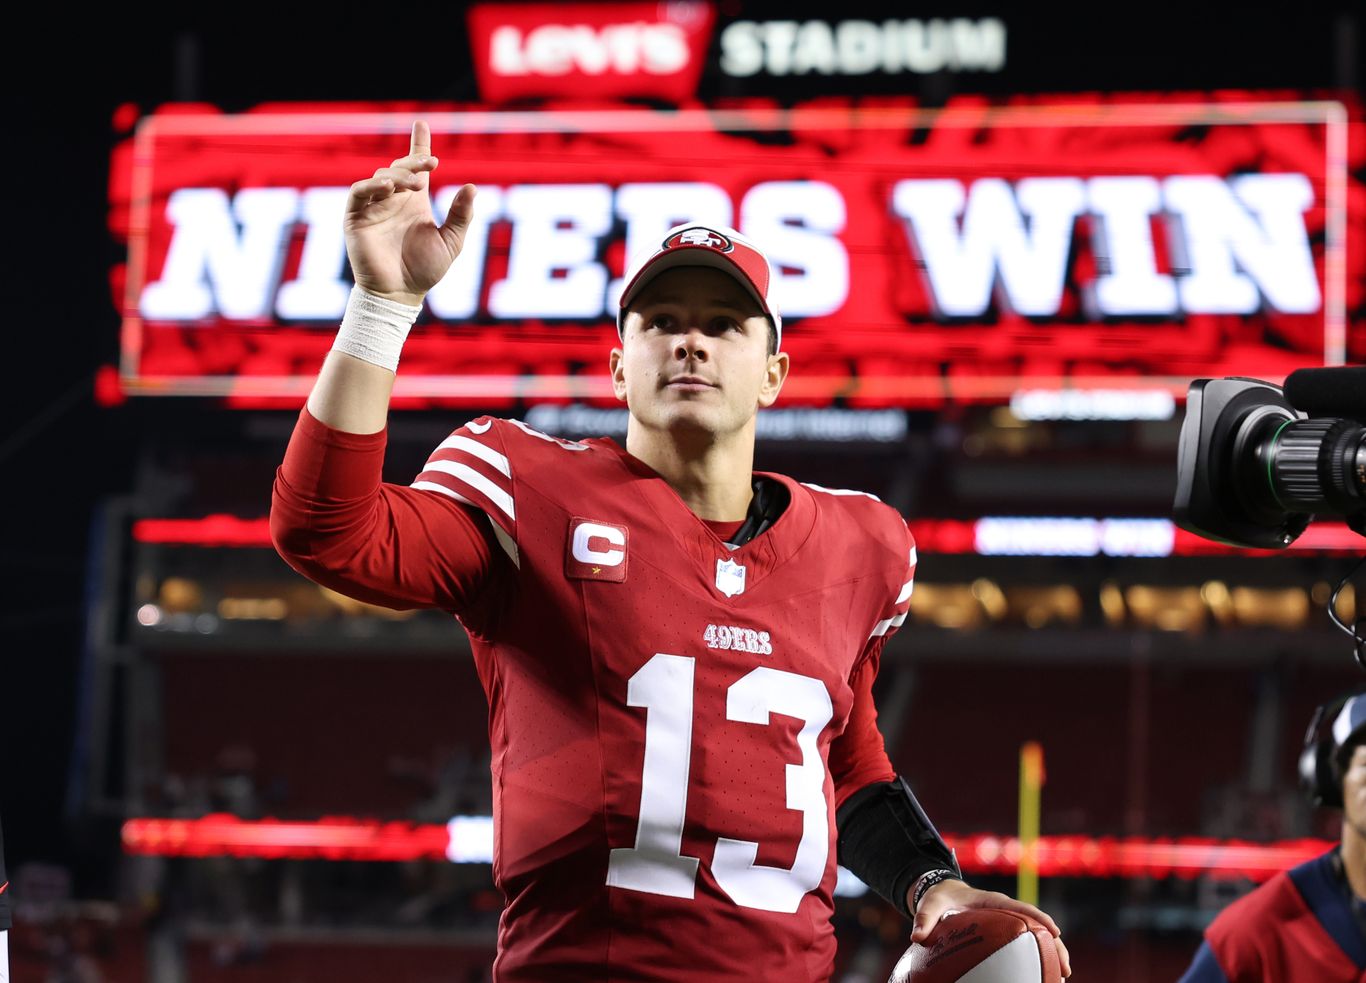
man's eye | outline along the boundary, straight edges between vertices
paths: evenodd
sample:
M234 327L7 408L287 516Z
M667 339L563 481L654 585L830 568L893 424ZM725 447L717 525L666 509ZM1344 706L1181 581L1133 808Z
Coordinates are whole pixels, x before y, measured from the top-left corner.
M714 319L713 325L716 330L724 332L724 331L739 330L740 324L732 318L724 317Z
M674 320L672 316L665 314L656 314L650 319L649 326L662 330L668 330L674 325Z

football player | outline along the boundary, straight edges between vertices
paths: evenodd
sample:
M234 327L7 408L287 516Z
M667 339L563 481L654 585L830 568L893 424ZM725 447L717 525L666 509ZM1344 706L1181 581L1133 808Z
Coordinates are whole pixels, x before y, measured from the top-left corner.
M610 377L630 416L626 442L558 440L510 420L478 417L440 443L410 487L381 482L387 412L401 345L424 299L458 255L474 208L474 186L461 187L440 227L433 221L427 183L435 167L428 126L414 125L410 153L352 186L344 222L355 286L339 334L297 424L274 488L270 527L278 552L306 577L356 598L396 608L431 607L451 612L467 629L490 709L495 832L494 878L506 896L495 965L496 979L823 980L832 972L835 943L830 919L837 857L909 917L917 940L949 909L983 906L1017 909L1058 927L1036 908L965 884L954 858L885 754L870 693L884 643L907 616L916 548L901 516L868 494L808 486L782 475L753 473L756 412L776 400L789 370L770 265L759 247L728 228L681 226L628 268Z

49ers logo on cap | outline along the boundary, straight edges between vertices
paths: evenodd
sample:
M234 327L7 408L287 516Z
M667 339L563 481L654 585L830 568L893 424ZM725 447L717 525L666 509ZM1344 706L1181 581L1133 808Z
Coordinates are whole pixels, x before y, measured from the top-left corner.
M628 263L620 300L619 331L624 330L626 312L639 292L658 274L682 266L700 266L714 268L734 278L770 318L781 342L782 320L776 304L771 295L774 278L773 270L761 249L736 230L723 226L718 228L682 223L668 230L660 246L651 254L639 252Z
M675 234L664 241L663 248L670 249L682 246L704 247L720 252L731 252L734 248L732 242L726 237L710 229L703 227L694 227Z

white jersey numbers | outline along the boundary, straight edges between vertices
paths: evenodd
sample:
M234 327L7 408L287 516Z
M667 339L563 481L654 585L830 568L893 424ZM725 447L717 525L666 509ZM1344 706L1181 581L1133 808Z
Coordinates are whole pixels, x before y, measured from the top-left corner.
M816 740L833 715L833 705L826 687L818 679L761 666L743 677L727 689L727 719L767 727L774 712L803 721L797 740L802 762L785 766L786 807L803 814L802 833L791 869L757 864L758 842L722 837L718 841L711 869L718 885L740 906L778 912L795 913L804 895L819 885L828 862L829 836L827 805L824 794L825 768ZM693 898L699 859L681 854L691 756L695 659L660 653L652 658L628 680L628 705L647 708L641 799L635 847L612 849L606 881L611 886L674 897Z
M828 820L824 789L825 767L817 745L818 735L834 714L827 688L819 680L786 671L763 667L753 670L729 688L727 696L727 719L768 726L770 713L775 712L804 721L796 741L802 754L802 763L786 765L786 806L803 814L803 830L791 870L755 864L759 843L725 838L719 839L712 867L717 883L740 905L769 911L796 912L803 895L820 885L828 857Z
M693 898L698 859L680 856L690 764L695 659L658 653L629 679L628 705L647 709L645 749L640 806L635 847L612 849L607 878L607 885L674 897Z

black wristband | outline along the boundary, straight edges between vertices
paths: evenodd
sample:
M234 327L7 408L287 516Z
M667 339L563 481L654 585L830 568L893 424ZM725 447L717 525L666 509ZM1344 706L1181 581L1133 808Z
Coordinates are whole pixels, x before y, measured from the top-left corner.
M951 870L954 877L962 877L956 859L927 817L904 779L898 778L892 782L875 783L860 790L848 799L837 813L839 862L864 881L877 893L909 918L913 917L906 895L922 874L939 869Z
M919 877L914 888L914 892L910 902L910 914L914 916L924 896L930 888L948 879L961 879L960 875L951 870L942 868L927 872Z

